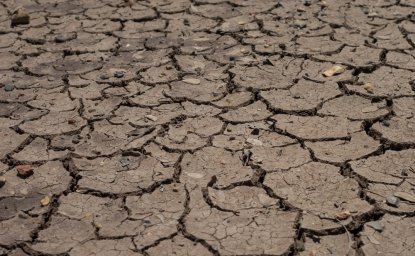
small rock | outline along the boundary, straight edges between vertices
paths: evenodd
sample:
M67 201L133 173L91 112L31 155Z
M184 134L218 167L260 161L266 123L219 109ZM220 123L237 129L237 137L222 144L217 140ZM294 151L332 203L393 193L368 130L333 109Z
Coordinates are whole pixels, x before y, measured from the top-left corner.
M400 199L395 196L388 196L386 199L386 203L390 206L397 207L399 203Z
M76 120L74 119L68 119L68 124L75 125L76 124Z
M109 77L107 74L104 74L100 75L100 79L102 80L106 80L110 78Z
M263 60L262 64L265 65L267 65L274 66L274 65L271 60L267 59L264 59L266 60ZM264 45L265 48L267 48L267 45Z
M101 155L101 151L97 150L93 149L95 150L90 151L93 153L97 155Z
M381 223L377 221L371 221L373 222L368 222L367 225L375 230L379 232L382 232L384 229L384 225Z
M18 217L21 219L26 219L30 218L30 216L24 212L23 211L19 211L18 213Z
M383 120L382 123L385 127L389 127L390 125L390 124L389 120Z
M198 79L192 78L189 78L181 80L185 83L194 85L198 85L200 84L200 80Z
M408 171L406 169L402 169L404 170L401 170L401 176L403 176L407 177L408 175Z
M246 138L246 142L252 145L257 146L262 146L263 144L260 140L252 138L248 138L247 140Z
M254 128L251 132L252 135L259 135L260 131L258 128Z
M252 152L248 149L244 149L243 152L242 159L244 163L245 167L247 165L252 155Z
M205 175L200 173L186 173L186 175L192 178L199 179L203 178Z
M363 85L363 89L365 89L368 93L373 94L374 90L373 92L373 85L370 83L366 83Z
M55 37L55 42L58 43L62 43L66 41L65 37L63 35L59 35Z
M152 127L147 127L143 128L137 128L134 130L128 133L130 134L127 135L132 136L137 136L141 137L153 131L155 129Z
M128 167L126 166L130 165L130 161L128 157L123 157L120 159L120 163L122 167Z
M342 211L336 214L336 218L339 220L344 220L350 217L351 215L350 211L346 210L344 211Z
M159 119L155 116L151 115L146 115L145 117L150 120L154 122L158 120Z
M48 196L44 196L46 197L42 198L40 202L42 206L46 206L49 205L50 201L50 198Z
M72 40L76 38L76 34L74 33L69 33L65 34L61 34L56 36L55 38L55 42L58 43L62 43L67 41Z
M15 89L14 85L13 85L8 84L4 86L4 90L8 92L13 91Z
M33 173L33 167L30 165L18 165L17 167L16 165L17 175L21 178L26 178L32 175Z
M326 213L321 213L320 215L319 213L319 218L322 219L327 219L331 217Z
M25 25L30 23L30 17L28 13L23 9L25 8L20 7L14 11L11 20L11 25L12 27L18 25Z
M0 177L0 188L4 186L6 182L6 179L4 177Z
M345 71L345 68L341 67L343 66L336 65L327 70L323 72L323 76L327 77L331 77L342 73Z
M263 162L263 160L259 158L255 159L254 163L257 164L262 164Z
M376 12L370 12L369 14L368 12L368 17L372 18L377 17L379 17L379 14Z
M307 21L305 20L295 20L294 22L294 26L300 28L305 28L307 25Z
M124 76L124 72L122 71L118 71L114 72L114 77L119 78L125 77Z

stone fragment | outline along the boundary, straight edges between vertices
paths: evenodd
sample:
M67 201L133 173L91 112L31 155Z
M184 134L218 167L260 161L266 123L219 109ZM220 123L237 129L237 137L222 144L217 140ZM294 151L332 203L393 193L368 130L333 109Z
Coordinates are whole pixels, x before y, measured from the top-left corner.
M1 175L0 180L0 188L4 186L6 184L6 180L4 176L3 178Z
M200 80L198 79L192 78L189 78L181 80L185 83L189 84L196 85L200 84Z
M49 205L50 201L50 197L49 196L45 196L40 202L42 206L46 206Z
M366 83L363 85L363 89L364 89L369 93L373 94L374 91L372 83Z
M8 84L4 86L4 90L7 92L13 91L15 89L14 85Z
M365 224L370 227L379 232L382 232L384 228L384 225L381 223L377 221L371 221L373 222L369 222Z
M399 201L400 201L399 198L398 198L394 196L388 196L386 199L386 203L391 206L396 207L398 207Z
M323 74L326 77L330 77L341 74L342 73L345 71L345 68L341 66L337 65L336 65L331 68L324 71Z
M339 212L336 214L336 218L340 220L344 220L350 217L351 215L350 211L346 210L344 211Z
M13 12L11 20L11 26L13 27L19 25L25 25L30 23L30 17L29 15L23 7L19 7Z
M32 175L33 175L33 167L30 165L19 165L17 166L16 167L17 175L22 178L26 178Z
M122 71L115 71L114 74L115 79L116 78L120 78L124 77L124 72Z

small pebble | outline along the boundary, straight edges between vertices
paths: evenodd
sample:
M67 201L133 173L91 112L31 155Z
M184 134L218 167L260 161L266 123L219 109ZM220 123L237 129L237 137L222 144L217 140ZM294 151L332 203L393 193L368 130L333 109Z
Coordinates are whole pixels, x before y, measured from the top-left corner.
M145 117L150 120L154 122L158 120L159 119L155 116L151 115L146 115Z
M23 211L19 211L18 213L18 217L21 219L28 219L30 216L24 212Z
M73 125L77 124L76 123L76 120L74 119L68 119L68 124Z
M260 130L258 128L254 128L251 132L252 135L259 135Z
M201 81L198 79L192 78L189 78L181 80L185 83L195 85L199 85Z
M373 222L368 222L367 225L375 230L379 232L382 232L384 228L384 225L381 223L377 221L371 221Z
M398 198L394 196L388 196L386 199L386 203L390 206L397 207L399 203L399 198Z
M374 90L374 88L372 84L370 83L366 83L363 85L363 89L365 89L368 93L373 94Z
M114 77L119 78L125 77L124 76L124 72L122 71L117 71L114 73Z
M404 170L401 170L401 176L408 176L408 171L406 169L402 169Z
M0 177L0 188L4 186L6 182L6 179L4 177Z
M136 129L128 133L130 134L127 135L132 136L140 136L140 137L145 135L149 133L155 129L153 128L136 128Z
M100 79L102 80L106 80L109 79L109 76L105 74L101 74L103 75L100 75Z
M245 149L243 150L243 154L242 158L243 156L244 165L246 166L248 163L252 155L252 153L249 149Z
M383 120L382 123L384 126L389 127L390 125L390 124L388 120Z
M21 178L26 178L32 175L33 173L33 167L30 165L18 165L17 167L16 165L17 175Z
M129 161L128 157L122 157L120 160L121 166L124 167L128 166L130 163L130 159Z
M8 92L13 91L15 89L14 85L13 85L8 84L4 86L4 90Z
M326 70L321 74L326 77L330 77L341 74L341 73L345 72L345 68L341 66L337 65L334 66Z
M49 205L50 201L50 197L48 196L44 196L46 197L42 198L40 202L42 206L46 206Z
M305 28L307 25L307 21L303 20L295 20L294 22L294 26L300 28Z
M76 38L76 34L74 33L68 33L64 34L61 34L56 36L55 38L55 42L58 43L63 43L67 41L72 40Z
M55 42L60 43L62 43L66 41L66 39L63 35L59 35L55 37Z
M14 11L11 20L11 26L13 27L17 25L26 25L30 23L30 17L28 13L22 8L20 7Z

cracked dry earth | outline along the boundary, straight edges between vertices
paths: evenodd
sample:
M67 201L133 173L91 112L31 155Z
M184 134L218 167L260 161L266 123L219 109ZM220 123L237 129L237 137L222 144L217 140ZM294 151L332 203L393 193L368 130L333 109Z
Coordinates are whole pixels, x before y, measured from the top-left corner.
M298 255L305 256L338 255L358 256L362 255L415 256L415 0L305 0L146 0L1 0L0 8L0 255L101 255L106 256L149 255ZM12 15L30 16L29 24L11 24Z

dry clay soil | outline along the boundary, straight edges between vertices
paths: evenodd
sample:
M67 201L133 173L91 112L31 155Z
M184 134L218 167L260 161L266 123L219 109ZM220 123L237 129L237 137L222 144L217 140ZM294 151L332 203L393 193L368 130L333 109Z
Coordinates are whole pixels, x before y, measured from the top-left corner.
M1 0L0 6L0 255L69 255L73 256L186 255L206 256L231 255L284 255L413 256L415 250L415 0L278 0Z

